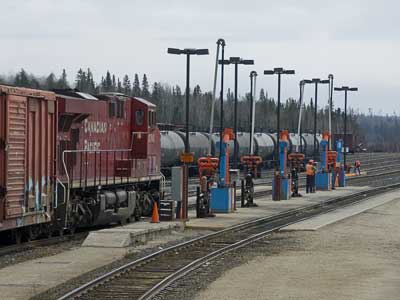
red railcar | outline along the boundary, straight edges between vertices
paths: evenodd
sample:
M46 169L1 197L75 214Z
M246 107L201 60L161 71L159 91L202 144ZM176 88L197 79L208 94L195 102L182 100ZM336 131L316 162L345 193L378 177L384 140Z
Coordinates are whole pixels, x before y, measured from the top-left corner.
M144 99L128 97L122 94L112 93L94 96L74 90L62 90L51 92L0 86L1 93L0 102L0 231L19 228L24 230L13 230L19 235L28 232L32 238L32 232L39 233L48 228L73 228L113 222L125 222L151 212L152 202L159 196L161 175L160 170L160 133L156 125L156 106Z
M56 134L57 130L56 99L54 93L29 89L4 86L0 86L0 231L21 228L30 232L41 230L37 227L33 227L29 225L41 225L46 226L53 218L55 195L54 191L56 176Z
M94 97L86 94L68 91L58 91L57 95L59 122L59 170L58 175L60 179L58 198L58 205L64 205L66 213L65 224L75 223L84 225L101 224L116 221L129 220L134 212L136 219L142 213L146 215L150 213L153 199L158 196L160 181L160 134L156 125L155 106L144 99L127 97L123 94L113 93L104 94Z

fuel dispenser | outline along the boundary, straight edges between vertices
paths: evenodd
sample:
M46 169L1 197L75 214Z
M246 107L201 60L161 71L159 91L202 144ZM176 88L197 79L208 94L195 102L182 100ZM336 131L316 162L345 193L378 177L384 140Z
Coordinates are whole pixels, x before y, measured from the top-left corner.
M346 175L345 177L346 172L345 167L342 163L343 140L342 142L341 138L339 141L338 139L336 143L337 155L337 161L339 177L339 187L345 187L346 185Z
M298 175L301 171L301 169L305 167L304 166L303 164L305 159L305 155L302 153L292 153L288 155L288 160L290 161L291 173L292 194L291 196L294 197L302 197L302 196L299 192Z
M329 134L328 132L324 132L320 144L320 162L319 169L316 175L316 189L319 190L331 190L332 186L332 178L331 180L332 175L331 171L329 168L328 160L329 146Z
M254 203L254 185L253 178L261 178L259 168L262 163L262 159L260 156L252 155L241 156L241 163L245 169L245 179L242 179L241 184L241 207L255 207L258 205Z
M290 199L291 195L291 183L290 176L287 170L287 153L289 145L289 130L284 130L280 132L279 153L279 168L276 172L273 179L272 186L272 190L273 200L277 201L282 200L286 200Z
M211 212L220 213L228 213L233 211L234 207L234 203L235 199L234 190L230 183L229 172L229 153L228 142L234 139L233 129L229 128L226 128L223 133L221 152L219 164L219 178L217 186L211 187L211 200L210 204Z
M216 180L215 176L217 172L219 162L218 158L208 156L199 158L197 162L199 172L200 186L197 187L196 200L196 214L197 218L211 217L216 216L211 213L210 209L211 187L215 184Z

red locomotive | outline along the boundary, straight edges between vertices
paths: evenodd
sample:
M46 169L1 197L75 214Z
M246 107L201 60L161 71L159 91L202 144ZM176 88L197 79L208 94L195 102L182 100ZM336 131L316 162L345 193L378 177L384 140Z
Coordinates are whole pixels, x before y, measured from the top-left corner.
M94 96L74 90L59 90L51 92L5 86L0 86L0 231L10 231L18 241L24 235L31 239L39 234L66 229L73 230L78 227L105 224L116 222L124 223L150 213L153 201L159 197L162 178L160 171L160 133L156 125L156 106L143 99L130 97L117 93L111 93Z

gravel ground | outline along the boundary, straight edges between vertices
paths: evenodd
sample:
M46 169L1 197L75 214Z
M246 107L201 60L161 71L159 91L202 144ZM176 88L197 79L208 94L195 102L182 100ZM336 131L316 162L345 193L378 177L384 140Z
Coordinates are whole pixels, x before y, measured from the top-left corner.
M300 299L399 299L400 291L400 230L399 232L400 201L397 200L313 232L286 232L276 233L258 243L227 255L215 262L205 265L195 274L188 276L159 296L158 299L203 299Z
M116 261L106 266L101 267L85 274L81 276L68 281L63 284L49 290L41 294L32 297L31 300L52 300L58 298L67 292L85 283L94 279L99 276L127 263L155 252L162 249L205 234L210 233L210 231L202 230L203 231L197 230L195 231L189 230L183 231L174 231L170 234L152 241L150 241L146 244L130 248L129 253L122 259Z
M15 264L34 259L39 258L55 255L63 252L80 246L86 236L81 236L78 237L71 240L59 242L59 243L47 246L41 246L19 252L14 253L0 256L0 269Z

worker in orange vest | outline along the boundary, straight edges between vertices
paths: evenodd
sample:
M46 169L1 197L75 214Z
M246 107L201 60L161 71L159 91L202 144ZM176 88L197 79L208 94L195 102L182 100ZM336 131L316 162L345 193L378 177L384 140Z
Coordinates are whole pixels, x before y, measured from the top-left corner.
M361 171L360 170L361 164L359 160L356 160L354 166L355 164L355 171L356 175L358 172L358 175L361 175Z
M316 191L316 180L317 166L316 162L312 161L313 169L312 167L313 172L312 181L312 193L315 193Z
M309 160L308 164L306 166L306 193L312 192L313 190L313 181L314 171L313 160Z

